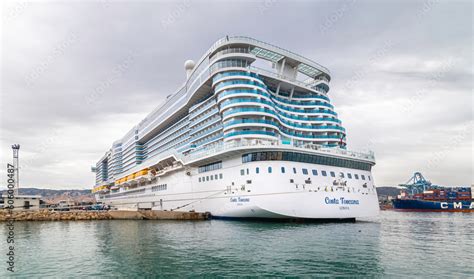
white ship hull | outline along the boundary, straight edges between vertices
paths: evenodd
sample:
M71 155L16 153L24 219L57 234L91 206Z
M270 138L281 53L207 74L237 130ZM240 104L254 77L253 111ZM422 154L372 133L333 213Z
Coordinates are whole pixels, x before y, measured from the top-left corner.
M265 161L242 163L240 155L222 162L222 169L202 173L198 173L197 168L192 169L183 167L158 178L155 182L143 187L141 193L123 194L134 189L125 190L117 194L107 195L100 200L115 208L125 210L134 210L141 209L210 212L214 217L239 218L316 219L349 219L374 216L378 214L379 209L377 195L372 182L368 180L371 176L370 172L366 171L295 162L279 161ZM338 175L344 172L346 179L331 177L331 171ZM359 179L347 179L347 173L353 175L358 173ZM302 173L303 169L309 170L307 176ZM311 174L313 169L317 170L318 175ZM323 169L328 176L321 176ZM153 191L153 187L157 187L161 190ZM285 167L285 174L280 170ZM269 166L273 172L268 173ZM366 180L360 179L363 174ZM255 172L259 167L259 174ZM339 183L346 186L335 185ZM212 175L212 180L207 180ZM296 174L292 171L296 168ZM244 175L240 175L243 169Z

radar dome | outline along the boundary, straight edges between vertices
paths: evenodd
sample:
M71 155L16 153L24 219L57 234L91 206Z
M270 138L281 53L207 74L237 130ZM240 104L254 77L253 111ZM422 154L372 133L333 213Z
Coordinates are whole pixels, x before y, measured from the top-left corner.
M186 73L187 78L189 78L190 75L192 70L193 70L195 66L195 62L192 60L189 60L185 61L184 65Z
M192 70L195 66L195 62L192 60L187 60L184 65L186 70Z

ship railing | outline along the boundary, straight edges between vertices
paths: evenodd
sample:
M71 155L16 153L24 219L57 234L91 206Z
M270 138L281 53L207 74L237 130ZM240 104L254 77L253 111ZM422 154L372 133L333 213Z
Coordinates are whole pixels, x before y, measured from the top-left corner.
M303 145L287 143L283 143L279 141L265 140L256 140L245 140L229 142L221 142L215 145L210 146L199 150L194 151L184 157L186 161L192 161L202 157L204 157L222 152L240 148L245 147L267 147L271 146L289 148L299 150L312 150L329 154L349 156L358 159L374 161L375 160L374 153L371 151L366 152L352 151L339 148L327 148L320 145L312 144L305 144Z
M283 55L288 56L292 56L314 67L323 72L330 73L329 69L312 60L305 57L301 55L280 47L272 44L254 39L249 37L241 36L231 36L220 39L210 48L211 53L216 49L222 45L230 42L241 43L246 43L264 48L265 48L271 51L275 51Z
M210 61L214 61L217 58L227 54L240 53L246 53L246 54L250 53L250 51L249 47L245 47L247 48L230 48L224 49L216 53L210 57Z
M327 96L327 92L319 88L315 88L313 84L320 82L319 80L306 81L302 81L268 70L259 67L247 65L245 63L241 65L228 64L230 65L222 65L214 64L210 66L209 71L204 72L199 78L199 84L206 80L211 76L222 69L229 68L234 68L234 67L246 69L256 72L258 74L260 74L274 78L291 82L301 87L311 90L316 91ZM188 91L192 93L192 90Z
M312 79L311 81L302 81L271 71L258 67L252 66L248 66L247 68L256 72L256 73L264 75L283 80L287 80L304 88L312 89L310 90L316 91L325 95L327 94L326 92L318 88L314 88L314 84L318 83L321 81Z

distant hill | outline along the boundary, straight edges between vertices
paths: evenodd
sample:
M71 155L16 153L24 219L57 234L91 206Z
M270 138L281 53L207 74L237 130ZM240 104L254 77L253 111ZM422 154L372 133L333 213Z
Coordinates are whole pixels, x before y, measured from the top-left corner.
M19 195L38 195L42 196L45 201L52 203L56 203L60 200L67 200L79 202L89 202L95 200L93 195L90 190L56 190L50 189L28 188L19 188ZM4 191L0 192L3 194Z
M396 196L400 194L400 188L388 186L384 186L382 187L378 187L376 188L378 196L382 196L380 195L387 196Z

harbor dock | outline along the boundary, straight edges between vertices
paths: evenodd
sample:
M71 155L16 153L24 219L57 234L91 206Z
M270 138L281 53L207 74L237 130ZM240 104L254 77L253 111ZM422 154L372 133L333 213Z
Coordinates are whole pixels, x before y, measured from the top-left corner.
M9 220L18 221L65 221L88 220L207 220L211 217L209 213L191 212L165 211L144 210L132 211L113 210L105 211L85 211L81 210L67 211L52 211L48 210L22 211L12 211L11 216L7 210L0 210L0 222L4 222Z

